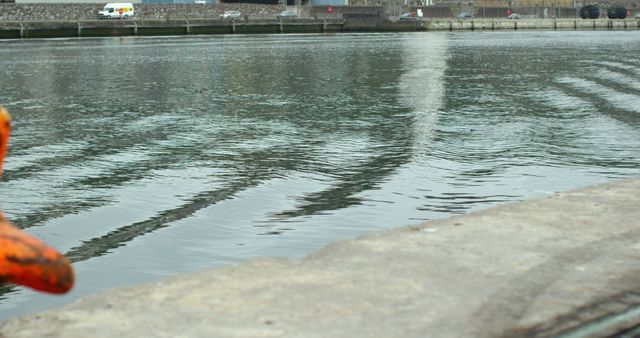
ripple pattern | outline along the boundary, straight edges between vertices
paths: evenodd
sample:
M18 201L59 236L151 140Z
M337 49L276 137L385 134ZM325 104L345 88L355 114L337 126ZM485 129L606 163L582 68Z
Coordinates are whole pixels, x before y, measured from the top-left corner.
M79 285L71 295L53 299L8 286L0 289L0 318L61 305L87 293L265 255L297 257L335 241L394 226L402 226L610 180L637 175L640 171L640 62L631 56L640 53L638 32L565 32L499 32L491 33L467 33L297 35L71 39L28 41L0 41L0 79L0 102L14 114L15 126L0 196L0 206L12 221L67 253L77 268Z

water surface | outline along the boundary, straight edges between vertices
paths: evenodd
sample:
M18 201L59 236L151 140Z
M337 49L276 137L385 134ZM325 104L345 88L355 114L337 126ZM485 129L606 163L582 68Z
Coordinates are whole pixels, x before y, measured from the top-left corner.
M408 225L556 192L639 175L640 163L640 32L585 31L579 32L502 32L225 36L26 40L0 41L0 101L14 116L14 131L0 193L0 205L9 219L66 253L76 266L78 284L70 295L55 297L12 286L1 288L0 319L66 304L82 295L112 287L136 284L186 272L243 261L258 256L299 257L332 242L387 228Z

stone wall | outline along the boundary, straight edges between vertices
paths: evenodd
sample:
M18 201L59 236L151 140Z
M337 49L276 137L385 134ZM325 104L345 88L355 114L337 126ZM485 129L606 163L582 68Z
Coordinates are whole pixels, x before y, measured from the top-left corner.
M134 4L136 15L139 19L199 18L218 18L225 10L239 10L244 15L254 17L274 17L286 7L282 5L235 4ZM103 8L105 4L49 4L45 3L33 4L0 3L0 20L73 20L96 19L98 11Z

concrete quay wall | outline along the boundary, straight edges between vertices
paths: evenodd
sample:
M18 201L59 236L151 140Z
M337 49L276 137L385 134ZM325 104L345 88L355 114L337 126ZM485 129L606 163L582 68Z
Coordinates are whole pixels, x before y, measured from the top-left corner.
M164 20L160 19L90 20L6 21L0 23L0 38L29 38L125 36L176 35L203 34L212 34L291 33L313 33L342 31L344 26L344 19L322 19L306 18L282 21L274 19L251 18L247 20L240 20L236 21L215 19L189 18Z
M420 31L457 30L524 30L528 29L585 30L601 29L618 30L640 30L640 20L575 20L571 19L551 20L422 20L410 22L395 22L376 17L322 16L297 18L292 20L279 20L274 17L250 16L234 21L215 18L179 18L157 19L81 20L10 20L0 21L0 38L84 37L108 36L167 35L208 34L297 33L346 32Z
M238 4L136 4L136 16L130 19L98 20L97 13L104 5L99 3L89 4L56 4L48 3L28 4L0 3L0 38L100 36L154 35L261 33L343 32L364 31L374 32L393 31L460 30L577 29L581 30L594 29L640 29L640 20L629 19L621 20L598 19L594 20L572 19L526 19L518 20L496 19L484 19L462 20L448 18L438 19L417 18L413 21L398 21L386 15L382 6L346 6L336 7L335 13L329 14L323 6L315 7L303 6L298 7L299 17L293 20L278 20L277 15L285 6L278 5ZM241 10L243 15L240 20L224 21L219 17L225 10Z
M617 29L638 27L639 20L631 19L622 20L565 18L561 19L524 19L520 20L492 19L477 18L472 20L458 20L454 18L426 18L413 22L407 22L403 24L417 24L435 29L487 29L491 27L495 29L559 29L568 28L587 29L612 28ZM238 3L234 4L226 4L135 4L136 12L136 19L142 20L203 19L219 19L221 14L228 10L240 10L243 14L243 19L275 19L278 13L287 7L282 5L269 5ZM105 5L102 3L75 3L71 4L37 3L22 4L10 3L0 3L0 23L7 21L81 21L97 19L97 13ZM335 8L333 15L327 13L325 6L298 6L299 18L344 18L363 27L378 28L383 29L386 25L394 28L396 23L389 19L382 6L339 6Z
M84 298L63 308L24 316L0 323L0 337L26 338L65 337L183 337L319 337L417 338L430 337L607 337L638 328L640 320L640 178L608 183L431 222L366 235L360 238L336 243L300 259L262 258L226 267L183 275L136 287L116 289Z
M423 30L518 30L577 30L610 29L617 30L635 30L640 29L640 20L634 19L617 20L609 19L527 19L518 20L497 19L476 19L472 20L438 20L418 21L404 24L411 25L421 26Z

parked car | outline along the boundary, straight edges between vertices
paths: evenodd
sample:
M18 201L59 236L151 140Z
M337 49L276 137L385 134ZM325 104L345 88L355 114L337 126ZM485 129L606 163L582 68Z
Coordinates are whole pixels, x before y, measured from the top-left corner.
M278 19L292 19L297 17L297 13L293 11L289 10L284 10L286 11L282 11L279 15L278 13Z
M402 14L399 16L399 21L417 21L417 17L413 15L415 14L411 12L407 12Z
M640 19L640 13L635 15L632 17L635 19Z
M520 14L516 13L512 13L506 17L508 18L506 19L520 19L523 17Z
M240 19L241 17L241 12L236 10L232 10L228 11L225 11L221 16L222 19Z
M472 15L470 13L466 12L464 12L460 13L457 17L459 19L472 19Z

